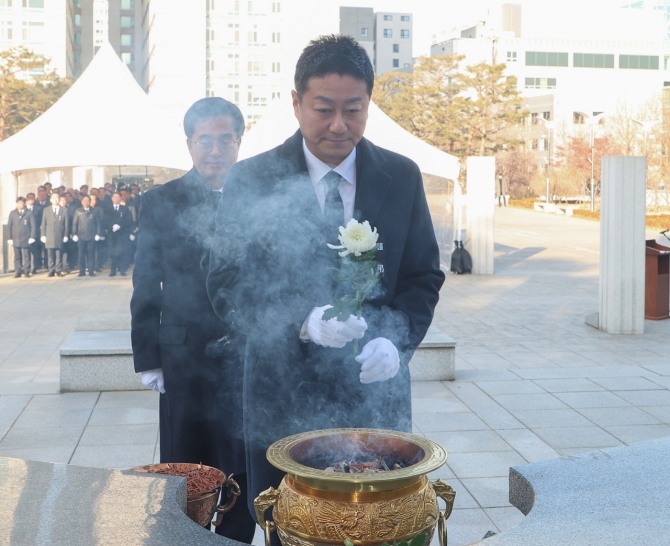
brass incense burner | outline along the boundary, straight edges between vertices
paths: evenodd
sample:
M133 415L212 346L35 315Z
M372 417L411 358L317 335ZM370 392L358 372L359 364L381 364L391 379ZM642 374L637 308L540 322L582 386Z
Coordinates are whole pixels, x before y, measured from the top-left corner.
M452 511L455 491L440 480L431 483L425 475L445 464L447 455L443 447L425 438L397 431L362 429L332 429L307 432L285 438L272 444L267 451L268 462L287 473L277 489L271 487L260 494L254 502L258 522L265 528L266 545L270 546L270 535L275 530L284 546L342 546L346 539L355 545L374 546L424 536L426 546L430 543L437 523L441 546L447 543L446 521ZM348 473L327 471L327 467L341 459L354 458L360 454L377 456L392 461L404 461L403 467L379 472ZM439 512L437 496L445 502L445 512ZM266 519L266 510L273 508L271 521Z

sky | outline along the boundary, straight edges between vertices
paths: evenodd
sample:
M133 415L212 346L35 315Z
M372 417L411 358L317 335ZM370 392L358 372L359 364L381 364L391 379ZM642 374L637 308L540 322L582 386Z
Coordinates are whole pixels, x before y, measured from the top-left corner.
M320 34L337 32L339 27L339 6L370 7L377 11L408 12L414 14L413 29L413 56L429 55L433 36L456 27L460 27L486 18L488 12L498 13L502 0L353 0L349 1L337 0L291 0L292 9L300 10L294 16L305 24L296 25L293 37L301 49L312 38ZM518 0L505 3L518 3L531 8L534 13L539 16L550 8L559 8L548 23L555 27L561 23L567 28L573 25L575 20L579 19L586 22L582 25L587 29L589 19L594 19L598 9L620 6L626 0ZM542 25L543 21L539 19L538 26Z

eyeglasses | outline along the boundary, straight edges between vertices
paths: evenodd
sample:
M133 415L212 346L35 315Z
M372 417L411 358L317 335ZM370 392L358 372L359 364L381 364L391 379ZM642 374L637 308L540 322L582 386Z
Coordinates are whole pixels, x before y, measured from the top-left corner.
M216 145L219 150L228 150L233 148L240 143L240 139L234 139L230 136L226 136L215 138L204 136L198 140L194 141L195 145L204 153L208 153L212 151Z

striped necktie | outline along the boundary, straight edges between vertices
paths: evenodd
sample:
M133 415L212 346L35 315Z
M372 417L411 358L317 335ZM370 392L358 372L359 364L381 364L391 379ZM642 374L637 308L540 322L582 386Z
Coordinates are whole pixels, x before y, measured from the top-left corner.
M330 171L321 179L326 183L327 189L324 206L324 216L327 232L327 239L336 241L339 234L339 227L344 225L344 206L339 191L339 187L342 177L334 171Z

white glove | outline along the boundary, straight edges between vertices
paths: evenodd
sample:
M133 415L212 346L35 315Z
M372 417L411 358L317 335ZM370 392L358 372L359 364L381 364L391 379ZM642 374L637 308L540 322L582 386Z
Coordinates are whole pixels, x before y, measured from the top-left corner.
M141 380L143 385L148 388L156 391L162 393L160 394L165 394L164 380L163 373L161 368L158 368L142 372L141 373Z
M327 320L322 319L324 312L333 307L330 305L319 307L315 307L310 313L304 323L301 332L301 339L310 340L318 345L334 348L343 348L349 341L362 338L367 330L367 325L364 319L352 315L345 321L340 321L335 318Z
M40 239L42 243L46 243L46 236L41 236Z
M355 357L356 361L362 364L359 377L361 383L366 384L378 381L384 381L392 378L398 373L399 367L399 354L397 349L393 343L387 338L379 337L373 339L366 344L359 355Z
M29 238L28 241L29 244L33 244L35 243L35 239L33 238Z
M100 240L103 241L106 239L104 236L100 236Z
M112 227L112 231L115 232L122 228L121 227L119 224L114 224Z
M100 235L96 234L94 237L94 239L96 242L101 240L101 239Z
M73 235L72 238L73 242L78 242L79 239L77 234Z
M135 236L134 234L130 234L129 237L130 241L134 241L135 240Z
M67 243L68 242L68 238L69 237L65 236L63 238L63 243Z
M7 243L9 246L13 246L13 240L9 239L8 241L7 239Z

